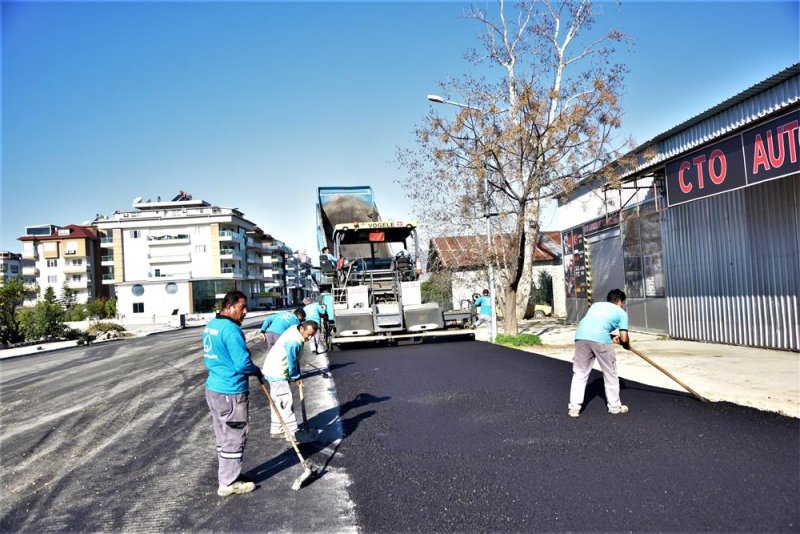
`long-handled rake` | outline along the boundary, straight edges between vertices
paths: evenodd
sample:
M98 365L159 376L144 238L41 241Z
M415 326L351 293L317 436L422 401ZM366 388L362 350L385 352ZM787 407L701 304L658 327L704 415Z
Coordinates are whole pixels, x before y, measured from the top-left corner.
M678 379L665 369L643 354L633 347L631 346L629 350L665 374L685 389L694 396L694 397L703 402L709 402L709 400L702 396L691 388Z
M272 409L278 417L280 423L282 428L295 451L304 470L302 474L296 479L292 485L292 490L297 491L307 483L309 483L319 476L318 472L302 455L292 433L289 430L275 403L272 398L262 378L259 377L260 385L270 404Z

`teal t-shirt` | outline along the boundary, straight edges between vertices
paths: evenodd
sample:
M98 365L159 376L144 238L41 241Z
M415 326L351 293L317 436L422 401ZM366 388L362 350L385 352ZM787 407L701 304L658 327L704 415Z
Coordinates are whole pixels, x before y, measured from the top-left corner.
M487 316L491 315L491 311L492 307L491 304L491 300L489 296L482 296L477 298L474 304L479 310L479 315L487 315Z
M615 330L628 330L628 315L622 308L615 304L608 302L599 302L592 305L589 309L584 317L579 323L575 336L575 340L584 340L593 341L601 343L611 343L611 333Z

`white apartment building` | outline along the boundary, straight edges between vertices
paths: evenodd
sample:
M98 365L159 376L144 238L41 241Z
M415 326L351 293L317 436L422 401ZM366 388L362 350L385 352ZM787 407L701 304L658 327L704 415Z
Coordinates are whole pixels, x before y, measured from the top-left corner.
M21 254L6 251L2 251L0 254L0 287L6 282L14 279L18 279L22 278L22 259Z
M96 229L89 226L69 225L61 227L50 224L26 227L26 234L18 239L22 242L22 274L24 281L32 290L25 304L32 305L43 296L48 286L52 287L57 297L62 298L65 286L74 292L77 303L85 303L96 298L108 297L109 293L101 285L97 275L100 258L99 240Z
M193 200L191 195L182 192L171 201L143 201L140 197L133 201L135 211L115 213L108 217L99 217L94 223L100 232L100 245L103 249L101 260L103 285L112 286L118 302L117 311L127 319L155 320L164 316L213 312L215 304L230 290L240 290L248 296L250 309L258 308L264 292L263 254L262 241L265 235L237 209L214 206L202 200Z

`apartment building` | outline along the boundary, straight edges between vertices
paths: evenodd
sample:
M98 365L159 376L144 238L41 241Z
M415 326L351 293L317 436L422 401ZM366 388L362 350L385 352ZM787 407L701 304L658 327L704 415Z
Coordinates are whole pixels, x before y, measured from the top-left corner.
M5 251L0 251L0 286L10 280L22 278L22 259L21 254Z
M271 235L265 234L262 243L263 271L264 281L263 304L273 307L285 307L291 304L288 297L288 291L286 285L286 256L291 253L291 249L283 242L275 238Z
M77 303L85 303L93 299L110 296L108 290L102 286L98 277L100 258L100 244L96 229L90 226L73 225L61 226L46 224L26 227L24 236L18 238L22 243L22 262L21 267L24 283L30 287L32 291L24 304L31 305L41 298L48 287L52 287L57 297L62 297L65 286L73 291Z
M126 318L147 320L172 315L213 312L216 303L230 290L240 290L248 296L250 308L260 307L264 292L263 249L264 233L237 209L214 206L204 200L194 200L189 194L182 192L170 201L133 199L133 211L117 212L107 217L100 217L94 222L100 234L102 281L104 286L112 287L118 301L117 310Z

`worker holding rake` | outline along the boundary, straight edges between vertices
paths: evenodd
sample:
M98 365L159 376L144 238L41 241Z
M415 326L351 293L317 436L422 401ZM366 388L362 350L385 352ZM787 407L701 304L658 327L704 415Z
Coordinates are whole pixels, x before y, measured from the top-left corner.
M271 421L270 434L272 438L289 439L282 428L281 419L286 426L286 430L292 434L296 441L305 442L297 433L298 425L294 410L293 399L289 381L293 381L301 385L300 361L303 351L304 343L313 337L318 329L318 323L312 320L308 320L295 327L290 328L283 333L268 353L263 364L264 375L269 384L270 393L274 401L275 406L271 408Z
M592 369L594 359L596 358L603 374L608 413L614 415L627 413L629 408L621 403L619 392L620 390L616 364L616 356L612 343L619 344L625 349L630 350L628 331L628 316L625 310L626 295L621 289L614 289L607 294L607 302L594 303L579 323L575 336L575 349L568 415L572 417L579 417L584 398L587 381ZM619 335L610 336L616 329Z

